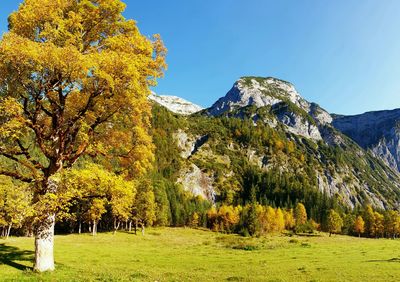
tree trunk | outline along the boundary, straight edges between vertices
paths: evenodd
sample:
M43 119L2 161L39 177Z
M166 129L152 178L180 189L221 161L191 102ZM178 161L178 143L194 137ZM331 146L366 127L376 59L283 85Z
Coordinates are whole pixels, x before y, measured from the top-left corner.
M96 220L93 220L92 234L94 237L97 233L97 224Z
M78 234L81 234L81 221L79 221L78 228Z
M135 228L134 229L135 235L137 235L138 221L139 220L135 219Z
M115 235L117 231L118 230L120 225L120 221L117 221L117 219L114 219L114 228L113 235Z
M129 232L133 231L132 230L132 222L130 219L129 224Z
M145 234L145 225L143 223L141 225L142 233L143 237Z
M12 226L12 223L11 223L8 228L6 236L6 240L7 239L9 238Z
M55 218L55 214L51 214L44 220L37 225L35 232L35 259L34 270L39 272L52 271L54 270L54 257L53 253L54 243L54 234Z

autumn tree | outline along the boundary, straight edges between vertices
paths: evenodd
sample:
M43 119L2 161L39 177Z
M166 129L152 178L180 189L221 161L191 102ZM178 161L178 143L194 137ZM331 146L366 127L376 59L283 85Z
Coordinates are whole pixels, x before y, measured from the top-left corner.
M352 235L355 231L355 225L356 217L354 214L350 213L349 214L345 214L343 218L343 222L342 233L348 235Z
M375 210L374 214L373 235L377 238L379 237L383 237L384 231L384 216L380 213L376 211Z
M343 225L343 221L341 217L335 210L331 209L329 212L327 219L327 225L329 233L329 235L330 237L332 233L337 233L341 232L341 229Z
M294 213L294 215L296 226L302 225L306 223L307 221L307 213L305 207L302 203L298 203L295 208Z
M365 208L363 216L363 218L365 222L365 231L369 237L374 235L375 217L374 211L371 205L367 205Z
M25 0L9 18L9 30L0 40L0 174L12 177L19 181L31 183L33 187L35 211L40 211L35 222L35 270L40 272L54 269L53 249L55 220L58 209L58 186L54 175L66 168L73 166L83 155L88 154L98 161L109 163L120 173L131 175L143 173L150 167L153 158L151 140L147 131L150 121L150 108L146 98L149 93L149 86L154 85L156 78L161 76L165 67L164 58L165 50L158 36L151 40L141 35L134 21L125 19L122 14L126 6L119 0Z
M358 234L359 238L363 232L364 234L365 228L365 223L362 217L361 216L357 216L357 217L354 223L354 232Z
M92 234L93 236L97 235L97 227L98 223L106 211L106 206L105 208L106 203L106 199L102 198L94 198L91 203L88 210L84 213L84 217L86 218L89 223L92 223Z
M295 221L293 213L293 209L286 209L288 210L284 210L284 218L285 228L288 230L292 230L295 226Z
M5 207L5 219L7 223L9 228L7 233L7 237L9 236L12 227L16 228L20 228L24 222L33 212L31 205L31 196L30 192L25 189L25 187L17 187L20 189L14 190L16 189L10 190L6 198Z
M79 221L83 219L87 222L92 225L92 232L94 236L97 232L97 225L103 214L107 211L106 207L109 206L112 215L114 219L114 233L117 229L121 221L125 221L129 218L133 203L134 197L136 192L136 188L133 181L128 181L112 172L109 171L99 165L89 163L81 164L82 168L78 168L65 170L60 174L58 199L60 200L59 204L61 208L72 201L76 201L81 215L77 216Z
M280 208L279 207L276 211L275 216L276 214L275 221L275 228L277 232L282 232L285 228L285 221L284 214Z
M31 205L31 194L28 189L28 185L24 184L18 186L13 182L11 178L2 176L0 178L0 224L3 228L3 235L8 238L10 234L11 228L20 228L26 219L31 216L33 211Z
M199 226L199 216L197 212L194 212L191 217L190 222L190 227L195 228Z
M156 218L156 206L154 193L151 186L150 181L144 180L139 183L137 190L136 198L134 204L134 210L135 220L141 224L142 230L143 236L144 234L146 226L152 226Z
M393 239L396 237L397 229L396 231L397 224L399 220L399 216L400 216L398 211L390 210L391 211L386 211L384 218L385 232L387 235L387 237L392 237Z

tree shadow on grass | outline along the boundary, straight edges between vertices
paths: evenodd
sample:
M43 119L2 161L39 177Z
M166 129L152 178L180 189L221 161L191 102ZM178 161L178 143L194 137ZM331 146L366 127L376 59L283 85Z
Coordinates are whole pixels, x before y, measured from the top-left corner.
M33 262L33 257L34 253L33 251L21 250L19 248L11 246L8 246L3 243L1 244L0 245L0 265L3 264L8 265L17 269L22 270L32 270L32 267L29 267L25 265L19 263L14 261L26 261Z
M395 262L400 263L400 258L396 258L398 257L394 258L393 258L385 260L384 259L382 260L369 260L366 262Z

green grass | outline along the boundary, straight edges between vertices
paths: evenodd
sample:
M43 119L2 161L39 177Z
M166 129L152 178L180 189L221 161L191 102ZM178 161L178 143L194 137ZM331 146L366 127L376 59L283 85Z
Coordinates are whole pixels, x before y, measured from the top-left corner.
M344 236L327 237L324 233L319 237L294 237L277 236L261 238L245 238L234 235L225 235L202 230L163 228L149 230L145 236L124 233L112 234L100 234L94 238L87 234L79 235L56 236L55 254L57 270L53 273L37 274L29 269L33 256L33 238L11 238L6 241L0 239L0 281L7 281L399 281L400 273L400 241L381 239L362 239Z

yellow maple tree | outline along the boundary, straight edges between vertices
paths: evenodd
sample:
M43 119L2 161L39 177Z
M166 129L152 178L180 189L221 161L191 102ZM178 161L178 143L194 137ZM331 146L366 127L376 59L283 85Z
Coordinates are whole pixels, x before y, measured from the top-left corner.
M150 126L150 107L147 101L149 89L163 73L166 67L165 58L166 50L158 34L151 39L142 35L134 21L125 19L122 15L126 5L119 0L25 0L9 18L9 30L0 41L0 174L10 176L21 181L34 183L34 198L37 204L40 199L46 199L46 206L50 201L57 202L57 183L51 178L63 169L73 166L81 156L88 154L105 165L113 166L118 173L130 176L142 174L151 167L153 156L153 146L148 130ZM54 270L53 243L55 218L57 205L49 205L50 209L37 209L44 211L35 227L35 271Z

